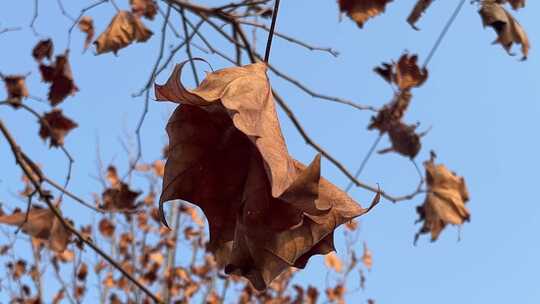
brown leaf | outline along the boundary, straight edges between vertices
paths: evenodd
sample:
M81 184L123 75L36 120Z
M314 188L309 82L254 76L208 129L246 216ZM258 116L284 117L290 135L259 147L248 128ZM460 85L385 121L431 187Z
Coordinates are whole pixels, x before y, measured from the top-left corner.
M99 223L98 226L99 232L104 236L108 238L111 238L114 234L116 226L115 227L114 223L106 218L102 218Z
M118 50L127 46L133 42L144 42L150 38L153 33L145 27L141 20L130 12L124 11L119 11L111 21L106 30L102 33L99 36L95 42L97 54L100 54L113 51L112 52L116 54Z
M319 296L319 292L316 287L310 286L309 286L307 290L307 304L316 304Z
M395 62L389 63L383 63L381 67L374 68L374 71L386 81L390 83L394 83L402 91L406 91L412 89L412 88L421 86L428 78L428 72L426 68L420 68L417 63L418 57L417 55L412 55L405 53L400 58L396 64Z
M372 117L370 124L368 127L369 130L376 129L383 133L390 131L394 125L400 122L409 106L412 96L409 91L406 90L396 93L392 101L388 104L378 111L377 115Z
M73 129L77 127L78 125L70 119L66 117L62 114L62 110L58 109L54 109L50 112L45 114L40 122L41 123L39 133L40 137L45 141L48 137L50 140L50 146L58 147L63 145L65 136Z
M338 1L341 12L345 12L349 17L355 21L361 29L367 20L376 16L384 12L387 4L393 0L340 0Z
M513 43L521 44L522 60L528 59L527 58L530 45L527 35L520 24L513 17L510 13L503 8L500 4L489 1L484 1L480 10L479 13L482 19L484 27L486 26L490 26L494 29L498 36L497 40L493 43L498 43L502 45L505 50L512 56L511 50Z
M80 18L78 26L80 30L86 34L86 36L84 44L84 50L86 50L90 45L93 39L95 32L95 31L92 18L89 16L84 16Z
M67 247L71 233L68 231L50 209L45 209L33 207L29 210L27 222L25 221L26 213L18 211L10 215L4 215L0 216L0 223L14 226L21 227L23 232L35 238L46 241L50 249L56 252L63 252Z
M106 189L102 194L103 205L99 208L111 211L132 211L138 208L138 204L135 204L135 199L142 193L140 192L132 191L127 184L121 182L115 187Z
M424 221L423 226L417 234L415 238L415 243L420 234L431 233L431 240L435 241L447 224L461 225L465 222L470 220L470 215L464 204L469 200L469 195L463 177L459 177L454 173L450 171L443 165L435 165L433 156L432 159L424 163L426 170L426 180L428 188L426 198L422 206L417 207L417 211L420 217L418 222Z
M74 95L78 90L77 86L75 85L67 53L65 54L56 56L55 62L50 65L40 64L39 68L41 73L43 82L52 83L49 89L48 98L52 106L55 106L60 103L69 95Z
M339 284L333 288L328 288L326 289L326 293L328 300L332 303L345 304L344 296L346 291L345 286Z
M147 18L148 19L153 20L157 12L157 4L152 0L130 0L131 8L132 13L136 16L139 17L143 16Z
M416 30L420 30L415 25L425 11L426 11L433 1L434 0L417 0L417 2L414 7L409 16L406 21Z
M392 147L379 151L379 153L385 153L393 151L410 158L414 159L420 150L421 148L420 135L416 133L417 124L409 125L399 122L391 125L390 129L388 131Z
M12 75L3 77L4 82L7 90L8 99L17 102L21 102L22 98L28 97L29 93L25 83L25 76L19 75Z
M336 252L331 252L326 255L324 260L325 264L328 268L332 268L335 271L339 273L340 272L343 270L343 266L341 260L335 253Z
M45 58L49 58L47 59L51 60L53 53L53 43L51 39L45 39L47 40L42 40L38 42L34 48L33 47L32 55L36 61L40 62Z
M87 277L88 273L88 267L86 263L82 262L77 272L77 279L81 281L85 281Z
M121 183L120 178L118 175L116 167L109 165L107 168L106 173L106 177L107 181L111 184L112 187L118 187L120 184Z
M497 3L503 4L509 2L513 9L516 10L520 9L525 7L525 0L497 0Z
M364 247L362 258L361 257L363 265L370 271L372 267L373 263L372 254L370 250L368 248L366 243L364 241L363 249Z
M312 163L307 167L292 158L288 153L280 128L270 87L266 73L266 67L262 62L241 67L228 68L208 74L199 87L194 90L186 90L179 81L182 65L178 65L165 85L156 85L156 99L181 103L170 119L167 128L170 141L169 157L166 163L160 206L162 213L164 202L176 199L186 200L200 207L209 221L210 239L207 248L215 254L219 265L225 265L225 273L244 276L259 290L264 289L276 277L291 266L304 268L309 258L316 254L326 254L333 251L333 232L336 227L367 212L341 190L320 176L320 156L315 157Z

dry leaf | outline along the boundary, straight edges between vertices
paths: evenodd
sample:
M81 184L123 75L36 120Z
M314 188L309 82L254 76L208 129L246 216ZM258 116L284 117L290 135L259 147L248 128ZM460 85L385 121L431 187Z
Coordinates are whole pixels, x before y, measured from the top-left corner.
M50 112L45 114L40 122L40 126L39 135L43 140L50 139L50 146L58 147L63 145L65 136L73 129L77 127L78 125L70 119L66 117L62 114L62 110L58 109L54 109Z
M336 254L335 252L330 252L329 254L325 255L325 260L324 258L325 265L329 268L331 268L338 273L342 271L343 267L341 260Z
M90 45L94 36L95 32L92 18L89 16L84 16L80 18L79 23L78 25L80 30L86 34L86 36L84 44L84 50L86 50Z
M503 4L509 2L513 9L516 10L520 9L525 7L525 0L497 0L497 3Z
M32 55L36 61L40 62L45 58L49 58L47 59L51 60L53 53L53 43L51 39L45 39L47 40L42 40L38 42L34 48L33 47Z
M416 30L420 30L415 25L425 11L426 11L433 1L434 0L417 0L417 2L414 7L409 16L406 21Z
M376 129L383 133L387 132L396 124L400 122L409 106L412 96L409 91L406 90L396 93L392 101L388 104L378 111L377 116L373 116L370 123L368 127L369 130Z
M35 238L46 241L50 249L56 252L63 252L67 247L71 233L68 231L50 209L45 209L34 207L29 210L27 222L25 222L26 213L18 211L10 215L4 215L0 216L0 223L20 227L22 226L22 231L27 234Z
M148 19L153 20L157 12L157 4L152 0L130 0L131 8L132 13L136 16L139 17L143 16L147 18Z
M114 211L132 211L137 209L139 204L135 204L135 199L142 193L140 192L132 191L127 184L121 182L115 187L106 189L102 194L102 198L103 204L100 208L105 210Z
M498 36L497 40L493 43L500 43L507 52L512 55L511 50L513 43L521 44L521 51L523 55L522 60L527 59L530 44L527 36L521 25L513 18L511 14L504 9L501 5L490 1L484 1L480 10L479 10L484 26L492 26Z
M333 288L328 288L326 289L326 293L328 300L332 303L345 304L344 296L346 291L345 286L341 285L343 284L339 284Z
M370 250L368 248L366 243L364 241L363 248L363 254L361 259L364 266L365 266L370 272L373 264L372 254Z
M469 195L463 177L459 177L454 173L450 171L442 164L436 165L432 155L432 159L423 163L426 169L427 193L423 206L416 207L420 218L418 222L424 221L422 228L416 235L415 243L420 234L431 233L431 240L435 241L447 224L461 225L466 221L470 221L470 215L464 204L469 200Z
M418 57L417 55L412 55L405 53L400 58L396 64L395 62L389 63L383 63L381 67L377 67L373 70L382 77L386 82L393 83L402 91L406 91L412 89L412 88L421 86L428 78L428 72L426 68L420 68L417 63Z
M97 54L100 54L113 51L112 52L116 54L118 50L127 46L133 42L144 42L150 38L152 34L150 30L146 28L139 18L135 16L130 12L124 11L119 11L111 21L106 30L102 33L99 36L95 42Z
M381 153L385 153L393 151L410 158L414 159L420 150L421 148L420 135L416 133L417 124L409 125L399 122L391 125L388 132L392 146L391 148L384 149L378 152Z
M81 281L85 281L87 277L88 273L88 267L86 263L82 262L77 272L77 279Z
M376 16L384 12L387 4L393 0L340 0L338 1L341 12L345 12L349 17L355 21L361 29L367 20Z
M28 90L25 83L25 76L19 75L11 75L3 77L3 80L5 84L8 97L8 100L16 102L21 102L21 100L29 95Z
M121 183L120 178L118 175L116 167L109 165L107 168L106 173L106 177L107 181L111 184L112 187L118 187L120 183Z
M74 95L78 90L78 89L73 80L73 76L69 62L67 53L65 54L56 56L55 62L50 65L40 64L39 68L41 73L43 82L52 83L49 89L48 98L52 106L55 106L64 100L69 95Z
M116 226L115 225L113 222L105 218L102 218L99 223L98 226L99 232L104 236L108 238L111 238L114 234Z
M225 69L208 74L199 87L193 90L186 90L180 82L180 72L185 63L177 66L165 85L156 85L156 99L181 103L170 119L167 128L171 147L166 164L160 208L163 214L163 203L177 199L185 200L199 206L209 221L210 239L207 248L214 253L219 265L225 265L225 273L244 276L259 290L264 289L276 277L291 266L304 268L309 258L316 254L326 254L334 250L333 241L333 231L340 225L367 212L343 192L320 175L320 156L315 157L314 161L307 167L292 158L288 153L280 128L270 87L266 73L266 66L262 63Z

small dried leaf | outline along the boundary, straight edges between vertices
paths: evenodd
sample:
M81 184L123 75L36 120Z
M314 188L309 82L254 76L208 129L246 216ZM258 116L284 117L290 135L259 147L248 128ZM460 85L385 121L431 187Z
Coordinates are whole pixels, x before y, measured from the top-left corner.
M330 252L329 254L325 255L325 260L324 258L325 264L328 268L332 268L335 271L339 273L340 272L343 270L343 266L341 260L335 253L336 252Z
M45 141L48 137L50 140L50 147L57 147L63 145L65 136L73 129L77 127L78 125L70 119L66 117L62 114L62 110L58 109L54 109L50 112L45 114L40 122L41 123L39 133L40 137Z
M53 53L53 43L51 39L45 39L47 40L42 40L38 42L34 48L33 47L32 55L36 61L40 62L45 58L49 58L47 59L51 60Z
M433 157L432 159L424 163L426 170L426 179L428 188L426 198L422 206L417 207L417 211L420 217L418 222L424 221L423 226L417 234L415 238L415 243L421 233L431 233L431 240L435 241L447 224L461 225L465 222L470 220L470 215L464 204L469 200L469 195L463 177L459 177L454 173L450 171L443 165L435 165Z
M114 235L115 229L116 228L113 222L105 218L102 218L99 223L98 226L99 232L104 236L108 238L110 238Z
M393 151L410 158L414 159L420 150L421 148L420 135L416 133L417 125L408 125L401 122L392 124L388 132L393 147L379 151L379 153L384 153L388 152Z
M87 277L88 273L88 267L86 263L82 262L77 272L77 279L81 281L85 281Z
M415 25L425 11L426 11L433 1L434 0L417 0L417 2L414 7L409 16L406 21L416 30L420 30Z
M153 20L157 12L158 7L154 0L130 0L131 8L132 13L136 16L139 17L143 16L148 19Z
M4 215L0 216L0 223L14 226L21 227L23 232L35 238L46 241L50 249L56 252L63 252L67 247L71 233L67 230L50 209L35 208L31 208L28 214L28 218L25 222L26 215L25 212L16 212L10 215Z
M134 210L138 208L138 206L135 202L136 198L142 193L140 192L132 191L127 184L121 182L117 187L109 188L105 190L102 194L102 198L103 204L100 208L111 211L130 211Z
M506 51L512 56L511 50L513 43L521 44L522 60L528 59L527 58L530 45L527 35L517 20L499 4L489 1L484 1L480 10L479 13L482 19L484 26L490 26L494 29L498 36L497 40L494 42L501 44Z
M363 265L370 271L372 267L373 263L372 254L370 250L368 248L366 243L364 241L364 244L363 249L364 247L362 258L361 257Z
M428 76L428 72L426 68L420 69L417 63L418 56L416 55L403 54L398 61L396 67L395 78L395 82L401 90L408 90L414 87L419 87L427 80Z
M79 23L78 25L80 30L86 34L86 36L84 44L84 50L86 50L90 45L93 39L95 32L92 18L89 16L84 16L80 18Z
M56 56L55 62L50 65L40 64L39 68L41 73L43 82L52 83L49 89L48 98L52 106L55 106L62 102L68 95L74 95L78 90L77 86L75 85L67 53L65 54Z
M3 77L4 82L7 90L8 99L13 101L20 102L23 98L28 97L29 93L25 83L25 76L17 75L7 76Z
M97 54L100 54L113 51L112 52L116 54L118 50L127 46L133 42L144 42L150 38L152 34L150 30L146 28L139 18L135 16L130 12L124 11L119 11L111 21L106 30L102 33L99 36L95 42Z
M327 288L326 290L326 294L329 301L333 303L344 304L345 304L344 296L346 290L344 285L339 284L333 288Z
M355 21L361 29L367 20L376 16L384 12L387 4L393 0L340 0L338 1L341 12L345 12L349 17Z
M118 187L120 184L121 183L120 178L118 175L116 167L110 165L107 167L106 174L106 178L112 187Z
M376 129L383 133L388 132L395 124L400 122L409 106L410 102L412 98L412 94L408 90L397 92L391 102L378 111L377 115L372 117L370 124L368 127L369 130Z

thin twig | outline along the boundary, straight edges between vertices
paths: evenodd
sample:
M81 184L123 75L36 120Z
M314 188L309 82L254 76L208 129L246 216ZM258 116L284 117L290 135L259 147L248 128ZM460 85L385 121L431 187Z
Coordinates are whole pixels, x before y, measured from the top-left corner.
M78 16L74 21L70 27L68 31L67 45L67 49L70 49L72 32L74 28L75 27L86 12L104 3L108 2L108 0L100 0L82 9L81 10Z
M187 23L187 19L184 8L180 8L180 13L182 20L184 35L186 38L185 43L186 41L186 51L190 64L193 74L194 80L197 86L199 85L199 79L197 74L197 70L195 64L193 60L193 56L191 50L191 42L189 36ZM170 11L170 7L169 5L169 9Z
M354 176L355 178L359 178L359 177L376 148L382 138L384 134L383 133L379 133L379 134L374 142L363 159L360 166L357 171L356 171ZM353 185L352 181L351 180L345 189L345 192L349 192Z
M279 11L280 1L281 0L275 0L274 8L272 16L272 19L267 41L264 59L264 62L268 63L271 50L271 47L273 39L276 23Z

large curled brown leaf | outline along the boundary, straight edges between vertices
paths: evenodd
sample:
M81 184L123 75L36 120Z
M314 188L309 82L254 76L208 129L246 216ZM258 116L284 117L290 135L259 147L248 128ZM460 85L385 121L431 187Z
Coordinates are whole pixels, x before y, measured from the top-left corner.
M95 42L97 54L100 54L113 51L112 52L116 54L118 50L127 46L133 42L144 42L148 40L153 33L145 27L140 18L127 11L119 11L113 18L105 31L101 33Z
M384 12L387 4L393 0L338 0L339 6L341 12L345 12L349 17L355 21L361 29L367 20L376 16Z
M56 252L63 252L69 243L70 233L50 209L46 209L33 207L29 210L27 222L25 222L26 213L24 212L18 211L10 215L4 215L0 216L0 223L20 227L22 226L22 231L35 238L46 241L50 249Z
M160 202L161 212L165 202L177 199L189 201L200 207L208 219L210 232L209 250L214 253L219 264L225 267L225 272L245 276L258 289L263 289L275 278L290 266L304 268L311 255L326 254L333 250L333 232L339 225L365 213L368 209L364 209L343 192L320 175L320 156L316 156L312 163L307 167L292 158L288 153L279 123L265 65L260 63L220 70L209 74L199 87L193 90L186 90L180 82L183 63L176 66L174 72L165 85L156 85L156 99L181 103L168 122L169 150Z
M521 44L522 60L528 59L527 58L530 45L527 35L522 27L516 19L499 4L491 1L484 1L480 10L479 13L482 19L484 26L490 26L494 29L498 36L497 40L494 42L501 44L508 53L512 55L511 50L513 43Z
M463 177L459 177L455 173L450 171L442 164L436 165L434 162L434 158L424 163L426 171L426 179L428 188L426 198L423 204L416 209L420 217L418 221L423 221L423 225L415 238L415 243L420 234L431 233L431 240L435 241L447 224L461 225L466 221L470 221L470 216L469 212L465 206L465 204L469 199L468 191Z
M406 21L416 30L420 30L416 27L416 24L424 12L426 11L433 1L434 0L417 0L417 2L414 7L409 16Z

